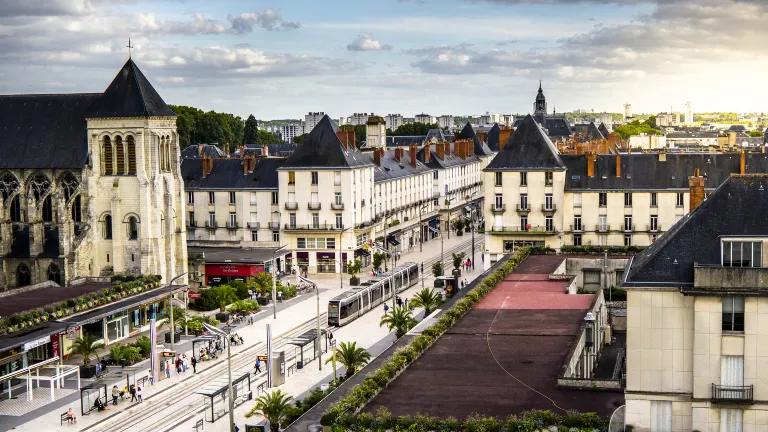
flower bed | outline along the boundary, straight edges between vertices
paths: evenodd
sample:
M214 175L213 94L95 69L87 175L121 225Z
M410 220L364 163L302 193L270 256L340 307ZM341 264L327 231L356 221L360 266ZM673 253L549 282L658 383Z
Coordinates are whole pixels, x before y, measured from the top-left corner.
M134 278L115 276L113 282L120 282L112 287L103 289L97 292L86 294L41 308L19 313L0 319L0 335L12 333L46 321L58 319L96 307L114 302L159 286L161 277L157 275L151 275Z
M376 371L334 404L321 418L321 425L326 426L341 427L340 431L355 423L360 416L359 411L424 352L441 336L449 329L466 313L510 273L530 254L530 249L525 249L515 256L511 258L498 269L487 277L476 287L470 291L450 309L443 313L438 322L427 328L418 336L413 339L408 346L398 349L393 356Z

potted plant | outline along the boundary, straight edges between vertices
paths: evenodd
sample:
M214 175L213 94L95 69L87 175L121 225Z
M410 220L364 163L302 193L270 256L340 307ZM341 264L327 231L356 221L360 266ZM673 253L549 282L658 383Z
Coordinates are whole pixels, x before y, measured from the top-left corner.
M453 225L456 229L456 235L458 236L462 236L463 234L463 229L465 225L463 218L459 218L454 221Z
M453 264L454 268L453 273L454 276L461 276L461 271L460 269L466 255L463 251L459 253L454 253L452 254Z
M271 291L273 280L271 273L263 272L257 275L254 280L254 284L255 290L261 295L256 299L260 305L267 305L269 301L268 291Z
M169 331L172 326L174 333L174 343L179 343L181 339L181 333L184 326L188 319L186 312L184 309L177 306L173 306L173 322L169 322ZM170 331L165 334L165 342L170 344L171 340ZM169 317L170 320L170 314Z
M238 300L234 288L228 285L220 285L210 289L210 294L215 301L219 308L220 312L216 314L216 319L219 321L224 322L228 321L229 315L226 311L226 306Z
M347 264L347 272L350 276L350 286L357 286L360 284L360 280L358 276L362 268L362 262L359 260L355 260Z
M105 346L101 343L96 343L96 339L92 334L84 333L82 337L76 339L73 343L70 354L83 356L83 365L80 366L80 374L82 378L93 378L96 374L96 366L90 364L91 355L96 355L97 361L100 360L97 350Z
M434 287L439 288L443 287L443 283L441 279L437 279L442 276L443 276L444 272L443 265L441 262L435 262L432 267L432 272L434 277L436 278L434 282Z
M385 259L385 254L381 252L375 252L372 257L372 262L373 268L377 270L380 269Z

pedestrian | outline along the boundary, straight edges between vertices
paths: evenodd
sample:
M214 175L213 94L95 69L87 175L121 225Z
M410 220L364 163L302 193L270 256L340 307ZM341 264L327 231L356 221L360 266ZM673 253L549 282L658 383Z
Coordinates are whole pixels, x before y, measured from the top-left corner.
M120 394L120 392L117 386L118 385L114 385L111 391L111 393L113 401L113 405L116 406L118 402L118 398Z
M385 314L388 313L389 308L388 304L385 303L384 306L384 312Z
M408 305L408 300L409 302L408 298L405 298L404 301L404 305L407 309Z
M182 370L185 374L189 367L188 364L188 360L186 354L183 354L182 359Z
M154 385L154 375L152 369L149 369L148 372L147 376L149 379L150 385Z
M130 387L129 393L131 394L131 402L133 402L137 400L136 393L136 389L135 385L132 384Z
M468 266L471 270L472 267L472 263L471 259L467 259Z
M282 291L279 291L277 292L278 302L280 302L281 304L282 300Z
M179 374L180 374L182 370L182 362L180 356L177 355L175 361L175 367L178 375Z
M196 373L196 367L197 361L195 356L193 355L191 360L192 370L193 368L193 373Z
M142 400L142 396L143 392L141 387L138 387L136 391L137 395L138 402L140 403L144 400Z
M261 362L259 358L257 358L255 362L255 368L257 373L261 373L261 368L260 370Z
M171 371L170 362L167 360L166 359L165 365L165 369L166 377L169 378L170 378Z
M466 278L464 280L464 285L465 287L468 286L468 282Z

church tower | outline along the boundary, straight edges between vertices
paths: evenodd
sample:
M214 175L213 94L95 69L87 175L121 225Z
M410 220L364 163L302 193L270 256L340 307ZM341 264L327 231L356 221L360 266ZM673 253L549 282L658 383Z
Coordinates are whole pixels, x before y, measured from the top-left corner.
M540 80L540 84L534 105L534 117L537 122L541 125L543 125L547 110L546 100L542 89L541 82Z

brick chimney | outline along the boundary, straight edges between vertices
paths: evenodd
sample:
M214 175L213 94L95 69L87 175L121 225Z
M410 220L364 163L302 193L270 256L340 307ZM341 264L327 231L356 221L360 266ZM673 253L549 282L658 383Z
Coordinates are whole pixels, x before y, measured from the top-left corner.
M336 134L339 139L347 150L352 149L355 144L355 134L353 130L337 130Z
M616 156L616 177L619 178L621 177L621 157L619 153L617 153Z
M202 171L203 177L206 177L211 173L212 169L213 161L211 157L204 155L203 155L201 159L202 165Z
M267 157L269 156L269 152L268 145L264 144L261 147L262 150L261 155L263 157Z
M397 147L394 151L394 157L397 162L400 162L401 160L401 153L402 149L401 147Z
M700 205L704 198L704 178L700 176L700 170L696 168L693 176L689 177L690 197L690 208L689 212L692 212Z
M436 150L437 156L439 159L444 160L445 158L445 143L441 142L440 142L436 144L437 146Z
M427 142L425 145L424 152L424 162L425 164L429 164L431 159L431 143Z
M477 133L478 138L482 144L483 143L486 142L487 138L487 133L483 131L481 131Z
M746 173L746 156L744 151L742 151L740 155L740 173L741 175L745 175Z
M468 155L469 157L473 157L475 155L474 148L474 142L472 141L470 141L468 145Z
M383 150L384 149L376 148L374 150L374 160L377 166L381 167L381 162Z
M591 152L587 154L587 171L588 177L594 177L595 175L595 167L596 157L595 153Z
M246 174L251 171L250 166L250 157L245 157L241 160L243 160L243 173Z
M502 149L509 139L513 132L513 129L504 129L499 131L499 143L500 149Z
M411 165L415 168L417 167L417 161L416 157L417 153L417 146L413 144L412 143L409 147L409 152Z

